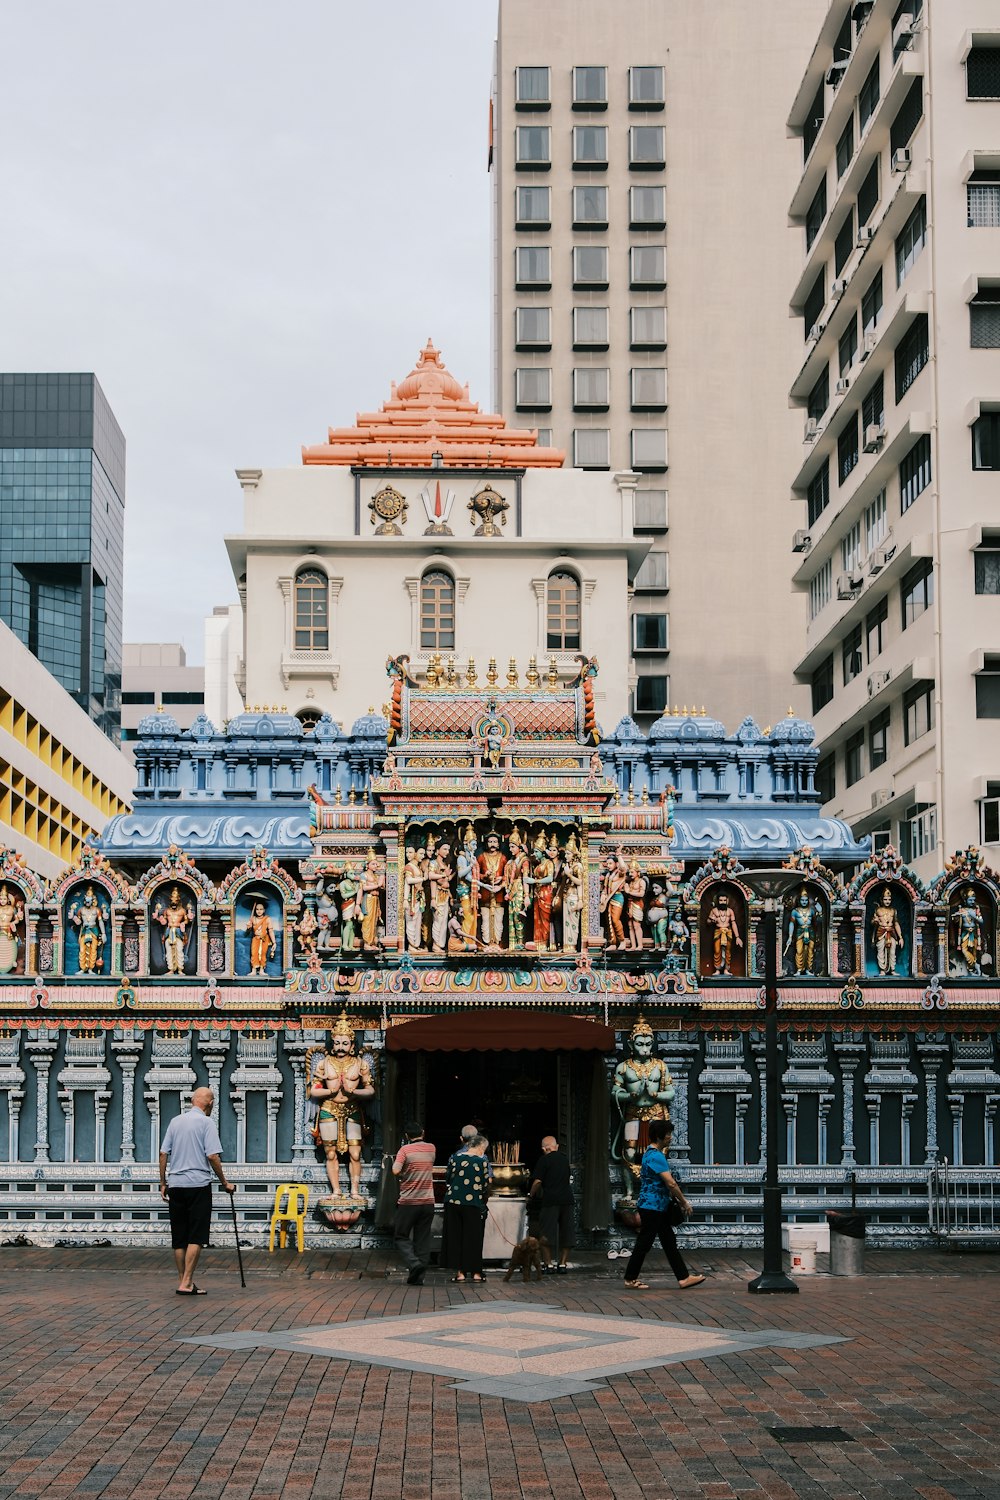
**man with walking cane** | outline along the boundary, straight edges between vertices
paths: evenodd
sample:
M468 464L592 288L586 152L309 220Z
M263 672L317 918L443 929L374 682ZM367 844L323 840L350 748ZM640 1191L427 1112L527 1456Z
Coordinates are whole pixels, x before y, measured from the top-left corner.
M161 1197L168 1203L173 1251L179 1275L178 1295L204 1295L205 1291L195 1286L193 1275L203 1246L209 1243L212 1201L212 1174L216 1176L227 1194L234 1195L235 1185L226 1179L221 1161L221 1142L211 1113L214 1103L214 1093L206 1086L193 1091L190 1110L171 1121L164 1136L159 1156Z

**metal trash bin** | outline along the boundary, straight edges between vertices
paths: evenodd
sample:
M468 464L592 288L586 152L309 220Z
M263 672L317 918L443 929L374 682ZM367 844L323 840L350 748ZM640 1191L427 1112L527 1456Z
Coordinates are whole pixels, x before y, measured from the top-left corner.
M862 1213L828 1210L826 1215L830 1229L830 1274L848 1277L857 1277L864 1274L864 1251L866 1228L866 1218Z

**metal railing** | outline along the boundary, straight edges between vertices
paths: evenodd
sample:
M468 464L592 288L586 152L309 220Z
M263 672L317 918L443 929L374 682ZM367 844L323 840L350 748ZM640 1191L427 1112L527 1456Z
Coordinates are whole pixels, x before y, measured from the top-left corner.
M938 1239L949 1244L973 1245L1000 1242L1000 1168L969 1168L953 1165L946 1160L932 1168L928 1175L928 1212L931 1232Z

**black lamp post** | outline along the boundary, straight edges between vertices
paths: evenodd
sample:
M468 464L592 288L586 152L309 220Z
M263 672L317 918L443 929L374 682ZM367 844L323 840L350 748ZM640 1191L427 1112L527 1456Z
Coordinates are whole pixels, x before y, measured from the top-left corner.
M765 950L765 1084L766 1100L764 1122L766 1137L765 1175L763 1191L763 1269L761 1274L748 1283L750 1293L798 1293L799 1287L783 1270L781 1235L782 1214L781 1201L782 1191L778 1175L779 1077L777 1021L777 919L784 895L802 880L802 872L784 868L741 871L738 879L763 901L763 939Z

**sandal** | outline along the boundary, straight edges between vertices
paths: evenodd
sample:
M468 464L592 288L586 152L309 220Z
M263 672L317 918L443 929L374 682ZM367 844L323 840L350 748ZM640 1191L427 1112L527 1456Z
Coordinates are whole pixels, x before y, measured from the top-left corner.
M462 1283L466 1280L464 1274L456 1274L449 1279L453 1283Z
M626 1280L624 1283L625 1287L632 1290L648 1289L649 1284L645 1283L640 1280L634 1280L630 1281Z
M176 1295L207 1295L207 1291L199 1288L196 1285L192 1284L191 1288L187 1289L176 1288Z
M480 1283L485 1282L485 1276L478 1274L473 1274L472 1278L473 1282Z

